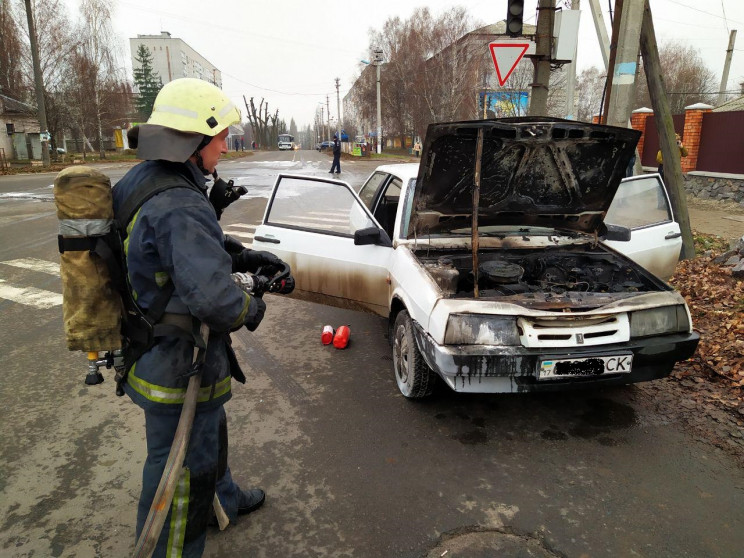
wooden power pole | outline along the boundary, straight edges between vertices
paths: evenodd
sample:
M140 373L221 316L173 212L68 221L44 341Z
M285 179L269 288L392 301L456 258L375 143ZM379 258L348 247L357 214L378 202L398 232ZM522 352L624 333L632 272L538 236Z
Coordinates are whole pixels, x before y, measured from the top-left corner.
M683 243L680 259L691 259L695 257L694 243L690 226L679 149L676 144L674 126L669 102L665 91L651 11L648 0L645 0L641 32L640 45L648 87L656 122L664 164L664 180L671 199L672 206L681 230Z

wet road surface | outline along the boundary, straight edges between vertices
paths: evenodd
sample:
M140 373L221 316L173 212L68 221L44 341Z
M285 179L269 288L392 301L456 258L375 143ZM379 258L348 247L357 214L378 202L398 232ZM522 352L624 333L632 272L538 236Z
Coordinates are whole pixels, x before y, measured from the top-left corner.
M658 414L643 391L635 387L574 393L515 395L461 395L441 389L429 401L409 402L397 392L384 320L372 315L346 311L272 295L267 297L267 316L255 334L242 330L234 334L234 346L248 378L247 385L233 384L233 398L227 405L230 434L230 461L234 476L244 486L261 486L268 493L265 507L224 531L210 530L205 557L285 557L296 556L415 557L546 556L636 556L663 557L740 556L744 543L744 474L731 457L687 435L673 417ZM128 399L115 397L111 372L102 386L84 386L85 355L66 351L59 306L34 306L20 300L0 299L0 350L4 376L0 388L0 554L4 556L127 556L131 550L144 447L142 414ZM62 292L58 275L36 262L58 262L53 203L2 198L3 192L24 190L4 179L0 180L0 285L34 289L54 294ZM250 244L253 226L261 220L266 199L256 194L271 187L277 172L323 175L332 161L325 153L266 154L221 165L221 177L238 179L255 194L227 209L222 226ZM351 326L351 344L344 351L320 344L320 333L324 324ZM342 177L357 187L375 164L342 161ZM45 175L23 183L40 194L54 177ZM114 180L127 170L118 167L109 170Z

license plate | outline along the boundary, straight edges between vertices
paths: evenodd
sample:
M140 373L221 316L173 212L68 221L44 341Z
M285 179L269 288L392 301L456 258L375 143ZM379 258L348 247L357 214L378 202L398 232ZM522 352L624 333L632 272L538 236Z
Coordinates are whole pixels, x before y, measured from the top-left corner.
M618 355L614 356L601 356L572 359L546 359L539 362L538 377L541 380L582 377L593 377L609 375L631 373L632 355Z

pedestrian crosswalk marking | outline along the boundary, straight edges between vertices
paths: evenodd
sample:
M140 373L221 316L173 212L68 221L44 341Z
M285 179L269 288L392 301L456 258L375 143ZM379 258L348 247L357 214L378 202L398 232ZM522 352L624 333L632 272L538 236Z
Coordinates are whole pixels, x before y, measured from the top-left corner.
M237 223L235 224L231 224L226 226L228 227L232 227L243 228L251 230L255 230L255 229L257 225L252 224L248 224Z
M4 280L0 279L0 298L27 305L40 309L48 309L62 304L63 298L61 294L31 287L18 288L6 284Z
M232 236L238 237L240 238L253 239L255 234L238 231L226 231L226 233Z
M0 262L2 264L24 269L41 272L60 277L60 267L58 263L32 258L25 258L23 259L9 260Z

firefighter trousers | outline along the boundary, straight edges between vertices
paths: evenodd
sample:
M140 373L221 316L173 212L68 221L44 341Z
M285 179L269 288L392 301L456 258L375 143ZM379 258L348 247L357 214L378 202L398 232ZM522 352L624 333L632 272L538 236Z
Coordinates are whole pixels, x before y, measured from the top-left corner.
M212 514L213 497L216 491L222 505L231 522L236 522L240 488L233 482L227 462L227 426L224 406L220 405L206 410L197 409L194 419L190 441L172 503L152 557L169 556L180 556L190 558L202 556L205 545L207 526ZM172 413L164 414L145 410L147 457L144 465L142 490L138 506L137 533L138 538L143 527L166 463L180 415Z

